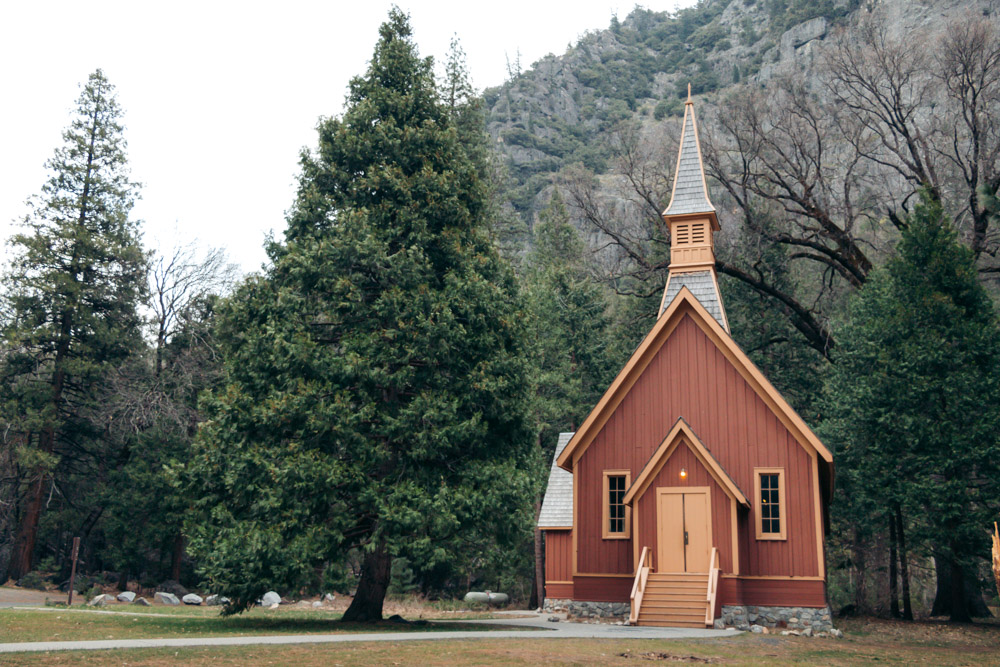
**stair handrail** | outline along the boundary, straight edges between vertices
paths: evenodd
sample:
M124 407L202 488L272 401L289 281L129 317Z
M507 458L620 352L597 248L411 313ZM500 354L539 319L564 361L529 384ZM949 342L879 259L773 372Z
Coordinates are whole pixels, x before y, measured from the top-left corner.
M631 602L629 620L629 625L635 625L638 619L639 611L651 567L651 561L652 553L648 546L643 548L639 559L634 582L630 598Z
M719 568L719 558L718 549L713 547L710 555L708 585L706 601L706 613L705 620L706 626L710 626L714 625L716 602L720 569Z

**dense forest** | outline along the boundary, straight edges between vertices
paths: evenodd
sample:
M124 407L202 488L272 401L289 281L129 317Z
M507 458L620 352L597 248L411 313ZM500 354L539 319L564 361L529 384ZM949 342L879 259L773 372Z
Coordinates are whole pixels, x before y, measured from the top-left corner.
M326 591L357 591L352 619L379 618L385 595L459 596L480 585L537 605L540 539L533 526L557 434L578 426L653 322L669 264L669 237L660 215L669 202L683 101L690 88L698 103L709 184L720 221L717 267L734 338L836 454L837 488L827 549L830 603L846 613L970 616L987 614L989 530L1000 511L1000 354L997 305L1000 130L1000 20L989 3L828 0L705 0L675 14L636 10L523 70L516 61L502 87L474 92L457 42L441 68L420 55L405 16L395 10L383 26L367 71L352 80L344 115L320 122L316 146L302 155L298 188L282 238L269 242L266 270L239 281L223 250L181 246L161 258L144 249L131 209L139 187L130 181L122 110L103 72L92 74L18 236L0 297L0 579L37 587L67 585L73 537L82 537L80 591L96 584L219 592L238 613L271 588L291 597Z

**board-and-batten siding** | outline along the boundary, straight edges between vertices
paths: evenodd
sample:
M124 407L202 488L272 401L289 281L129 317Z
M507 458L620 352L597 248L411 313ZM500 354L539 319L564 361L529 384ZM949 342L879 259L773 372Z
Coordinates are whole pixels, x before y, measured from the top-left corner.
M710 495L712 532L715 537L713 546L719 548L720 566L723 572L733 572L732 540L718 537L731 535L731 500L683 441L670 456L652 482L647 492L635 500L634 504L639 516L639 547L648 545L655 550L657 543L656 505L657 501L656 487L710 487ZM686 470L688 474L685 481L681 481L679 475L682 468ZM659 563L654 552L654 566L659 572ZM707 560L700 571L708 571Z
M572 532L568 530L547 530L545 534L545 553L546 581L560 581L564 582L572 580Z
M631 540L605 540L601 538L602 470L631 468L633 481L678 418L682 416L751 502L750 512L740 512L740 574L754 576L815 576L819 574L813 488L812 459L689 315L684 316L577 463L575 482L579 484L577 573L633 573L634 566ZM753 497L753 467L783 467L785 472L787 540L760 542L753 540L757 499ZM731 539L728 525L722 535L713 530L714 546ZM655 547L655 542L638 545Z

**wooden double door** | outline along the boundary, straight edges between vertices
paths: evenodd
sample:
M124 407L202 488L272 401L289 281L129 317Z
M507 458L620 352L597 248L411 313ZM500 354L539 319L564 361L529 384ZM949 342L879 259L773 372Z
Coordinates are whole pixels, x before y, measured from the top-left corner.
M710 497L709 487L660 487L656 489L657 511L657 539L656 572L691 573L704 573L709 571L709 561L712 544Z

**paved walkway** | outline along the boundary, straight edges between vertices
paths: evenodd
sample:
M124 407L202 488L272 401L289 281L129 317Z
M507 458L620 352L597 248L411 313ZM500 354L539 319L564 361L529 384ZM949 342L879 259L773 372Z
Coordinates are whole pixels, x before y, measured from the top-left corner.
M481 639L550 639L573 638L621 639L667 639L716 638L738 635L739 631L679 628L633 627L602 624L575 623L562 620L557 623L548 622L549 614L542 614L532 618L510 618L470 621L475 623L525 627L523 630L401 632L358 633L227 637L143 639L29 642L0 644L0 653L35 651L125 649L139 648L297 644L314 643L409 641Z

